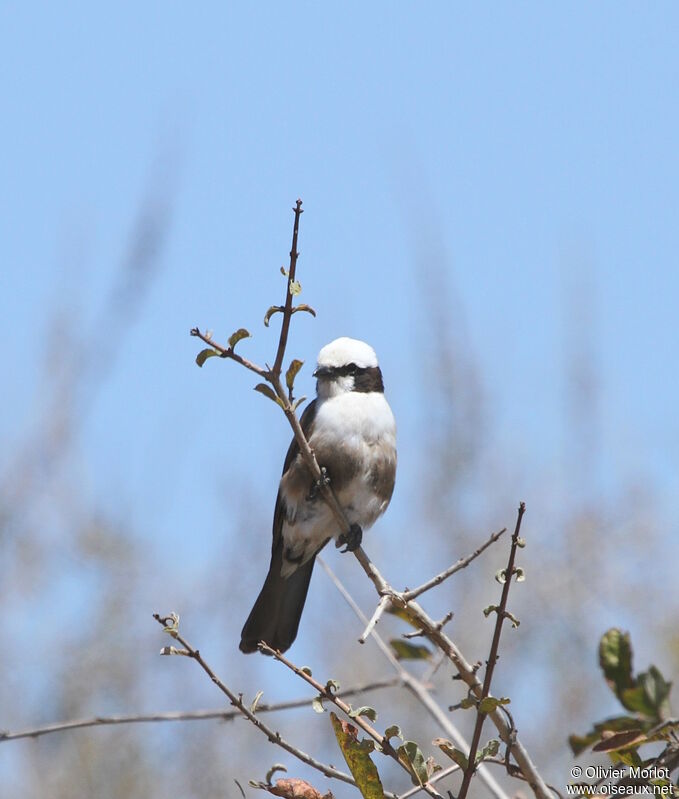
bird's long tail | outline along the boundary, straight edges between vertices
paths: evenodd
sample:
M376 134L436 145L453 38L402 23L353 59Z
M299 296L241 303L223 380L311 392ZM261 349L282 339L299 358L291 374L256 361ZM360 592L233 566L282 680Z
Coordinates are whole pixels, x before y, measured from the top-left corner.
M315 555L285 579L281 575L283 542L281 537L272 552L270 568L264 584L243 628L241 634L240 650L247 654L257 651L259 641L264 641L272 648L284 652L289 648L295 639L307 594L315 559Z

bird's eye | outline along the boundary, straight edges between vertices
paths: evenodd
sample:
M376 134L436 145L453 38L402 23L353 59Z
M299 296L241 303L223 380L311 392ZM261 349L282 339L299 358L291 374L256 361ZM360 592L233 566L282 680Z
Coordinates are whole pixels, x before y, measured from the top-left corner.
M350 363L348 369L349 367L349 374L355 376L358 370L358 366L354 363Z

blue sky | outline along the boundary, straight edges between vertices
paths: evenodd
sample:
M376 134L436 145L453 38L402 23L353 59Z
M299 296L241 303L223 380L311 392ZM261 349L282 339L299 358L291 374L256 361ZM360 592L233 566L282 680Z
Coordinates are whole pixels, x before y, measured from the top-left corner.
M272 406L251 391L252 377L232 364L209 362L201 372L193 362L198 346L187 334L192 325L211 328L219 341L243 325L256 334L240 348L260 363L273 357L276 331L260 324L266 307L280 301L295 198L304 200L300 248L303 300L317 308L318 319L296 317L289 352L308 361L297 381L302 392L312 394L311 365L321 345L344 333L365 339L377 349L400 430L400 477L393 512L406 512L422 461L420 429L428 389L418 365L431 343L427 285L432 263L445 274L452 329L478 368L487 394L488 437L498 451L514 452L521 465L510 481L523 500L547 507L548 499L535 495L570 445L563 411L568 345L580 332L591 351L598 384L594 493L604 495L623 479L650 479L662 516L677 519L678 457L679 243L678 6L668 3L514 4L384 3L209 4L122 3L115 6L4 4L0 9L0 63L3 121L0 130L0 328L5 376L0 430L6 454L27 438L44 403L45 354L55 311L64 313L77 334L115 350L115 359L90 403L69 465L86 495L133 517L158 553L173 552L196 570L230 532L222 493L250 486L258 502L272 501L289 431ZM106 298L125 259L138 213L150 203L167 220L157 272L128 329L104 330Z

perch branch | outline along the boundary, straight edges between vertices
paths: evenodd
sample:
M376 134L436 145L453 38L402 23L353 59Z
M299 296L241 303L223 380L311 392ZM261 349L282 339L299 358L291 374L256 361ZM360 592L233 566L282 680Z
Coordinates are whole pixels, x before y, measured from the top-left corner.
M404 593L394 590L380 573L360 545L354 551L354 555L375 587L380 598L388 596L394 605L404 610L414 627L422 630L424 635L443 652L456 668L461 678L478 699L482 696L482 686L474 671L453 642L413 599L407 600ZM312 479L320 485L320 492L338 523L340 533L349 533L350 526L330 484L323 479L320 467L302 430L298 419L280 380L280 371L275 375L272 370L265 371L222 347L221 354L239 362L266 379L270 383L291 426L302 457L309 470ZM502 713L497 709L488 714L497 728L501 738L510 747L518 765L535 795L539 799L551 799L550 792L522 744L516 738ZM290 273L288 280L281 332L276 357L282 363L290 321L293 311L290 290ZM295 209L295 226L293 232L293 247L291 253L291 267L293 255L296 267L296 236L294 231L298 229L301 202ZM195 329L191 332L214 346L213 342Z
M182 645L190 657L195 660L210 678L215 685L226 695L232 705L261 732L267 737L270 742L276 744L301 761L327 776L356 786L355 781L351 776L319 761L296 747L281 737L280 733L271 729L258 718L242 700L240 696L231 691L213 671L200 654L199 650L194 649L180 634L174 625L174 620L170 617L162 617L158 614L154 614L154 618L164 627L166 631Z
M378 647L397 673L402 683L426 709L432 717L453 740L457 746L465 752L469 751L469 744L448 716L432 696L424 680L419 679L404 667L394 654L391 648L377 632L373 629L372 637ZM339 578L321 556L317 556L317 560L352 610L362 623L366 624L367 618ZM495 799L510 799L491 773L482 765L479 770L479 777L486 785Z
M275 650L263 642L260 642L260 650L264 653L272 656L317 690L320 697L331 702L377 743L385 755L391 758L403 768L410 776L411 772L391 744L389 739L379 732L362 716L352 715L352 708L332 691L330 684L324 685L316 680L312 675L298 667L277 650ZM428 782L422 785L422 789L429 795L438 799L444 799Z

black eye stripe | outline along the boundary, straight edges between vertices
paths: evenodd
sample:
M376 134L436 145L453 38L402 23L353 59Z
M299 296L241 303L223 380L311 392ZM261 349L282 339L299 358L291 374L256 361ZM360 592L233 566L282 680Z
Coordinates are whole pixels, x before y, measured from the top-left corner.
M354 379L353 391L360 393L383 392L384 390L381 371L379 367L359 367L355 363L351 363L337 367L323 368L322 376L330 380L353 375Z
M339 367L335 367L331 370L333 375L338 377L345 376L360 374L365 372L365 369L358 367L355 363L351 363Z

